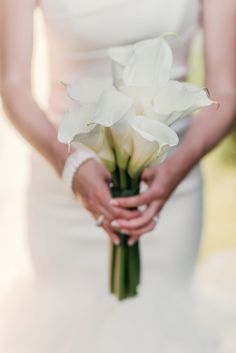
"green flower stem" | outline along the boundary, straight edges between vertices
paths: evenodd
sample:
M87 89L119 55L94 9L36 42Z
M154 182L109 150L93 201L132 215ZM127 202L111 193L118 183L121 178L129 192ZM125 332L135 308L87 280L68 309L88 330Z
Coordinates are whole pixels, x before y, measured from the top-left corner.
M134 191L137 190L139 190L140 184L140 178L134 178L136 179L130 178L130 189Z
M136 245L136 250L137 256L135 257L136 263L137 272L138 274L137 279L137 283L140 284L141 280L141 268L140 253L140 248L139 250L140 243L138 242L134 245Z
M119 168L119 182L120 190L126 190L128 186L127 174L125 169Z
M129 288L129 295L130 297L138 295L137 294L137 290L138 280L137 282L138 274L138 268L136 267L136 263L137 249L134 244L133 246L129 247L128 252L129 257L128 266L128 270Z
M116 189L120 188L119 187L119 172L116 168L115 171L112 172L112 177L113 187Z
M115 274L115 267L117 248L112 242L111 240L110 243L110 292L114 294L115 292L114 279L113 281Z
M119 300L123 300L129 297L137 296L137 289L140 279L140 260L139 245L137 241L132 247L128 246L128 236L124 234L119 233L120 241L120 245L115 245L111 242L110 261L110 289L111 293L115 295ZM139 193L139 179L131 180L128 176L125 170L119 169L119 187L117 187L117 183L113 182L113 187L111 188L111 192L113 197L126 197L133 196ZM128 188L124 188L126 184ZM132 189L129 187L132 185Z
M126 248L124 243L120 245L116 248L117 253L115 265L115 276L114 280L115 288L115 292L119 300L124 300L127 296L127 272L126 274L127 266L127 254Z

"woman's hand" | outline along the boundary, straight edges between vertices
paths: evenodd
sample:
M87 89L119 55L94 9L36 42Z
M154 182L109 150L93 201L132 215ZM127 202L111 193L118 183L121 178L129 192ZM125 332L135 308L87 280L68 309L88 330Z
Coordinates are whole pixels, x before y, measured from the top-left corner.
M176 172L176 171L168 160L158 167L154 167L145 169L142 176L142 180L148 185L148 189L144 192L138 195L133 197L112 199L110 203L114 206L121 207L125 209L133 208L137 208L146 204L146 208L140 215L140 216L129 220L120 218L115 219L111 224L113 227L122 229L122 232L130 236L128 243L132 245L144 234L154 229L157 224L159 213L174 190L182 178Z
M76 172L73 181L73 189L75 196L80 198L86 209L97 219L100 215L104 215L104 220L101 225L105 230L115 244L119 244L119 237L110 223L115 219L119 219L130 220L140 215L140 211L132 211L120 208L119 206L113 206L111 203L111 194L109 189L109 185L111 182L111 175L102 164L94 159L90 159L83 164Z

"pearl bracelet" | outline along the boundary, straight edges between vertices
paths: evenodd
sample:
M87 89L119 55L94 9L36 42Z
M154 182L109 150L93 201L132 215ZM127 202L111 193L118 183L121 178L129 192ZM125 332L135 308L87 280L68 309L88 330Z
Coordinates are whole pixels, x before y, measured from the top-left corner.
M62 174L62 180L64 181L67 188L72 194L73 192L72 186L73 184L73 179L76 172L81 165L85 162L90 159L94 159L99 160L99 159L95 153L87 149L79 148L81 149L76 150L69 156L68 157L65 163Z

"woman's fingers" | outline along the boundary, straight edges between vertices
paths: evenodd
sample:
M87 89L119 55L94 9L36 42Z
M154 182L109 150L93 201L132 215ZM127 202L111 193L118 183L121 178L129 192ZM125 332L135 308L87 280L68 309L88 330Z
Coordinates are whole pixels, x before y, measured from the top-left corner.
M106 220L107 220L110 224L113 219L114 219L109 211L110 210L106 210L108 209L100 205L96 205L98 206L96 207L99 213L99 217L101 215L103 215Z
M157 223L154 221L148 224L148 225L137 231L132 232L128 241L128 245L132 246L135 242L139 240L139 239L142 235L151 231L156 227ZM129 235L128 233L127 235Z
M154 189L150 188L148 190L136 196L131 197L121 198L112 199L110 202L112 206L122 207L125 208L136 208L143 205L148 204L151 202L153 195L153 190Z
M146 168L143 172L142 177L142 181L143 181L149 185L153 180L154 179L156 174L155 174L156 172L154 168Z
M149 188L145 191L135 196L131 197L125 197L113 199L111 201L111 205L120 207L125 208L137 208L144 205L150 204L153 200L157 199L161 199L165 197L166 193L166 187L162 184L159 181L156 175L152 175L153 176L149 176L148 182ZM147 171L145 172L151 174L155 172L154 171Z
M113 206L111 202L111 196L110 191L107 185L103 184L104 185L99 185L101 186L94 191L95 195L96 201L102 208L106 210L106 214L110 215L106 217L110 220L112 220L117 218L126 219L132 219L136 217L139 217L141 213L139 210L128 210L117 206Z
M111 239L112 241L115 245L119 245L120 241L120 239L118 235L112 230L109 224L110 223L105 220L102 225L103 228Z
M113 207L113 219L128 219L126 220L134 219L138 217L142 214L142 212L138 210L128 210L117 207Z
M160 201L156 200L151 203L143 213L138 217L134 218L130 220L121 219L117 219L111 222L111 226L115 228L117 228L135 231L137 229L145 227L149 224L152 223L154 216L158 214L160 206Z

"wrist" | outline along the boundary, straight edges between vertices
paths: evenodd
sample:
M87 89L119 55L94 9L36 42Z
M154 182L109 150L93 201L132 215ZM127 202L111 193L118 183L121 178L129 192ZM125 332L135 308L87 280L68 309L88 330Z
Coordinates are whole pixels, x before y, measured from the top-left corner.
M68 158L75 150L74 148L69 148L67 145L63 144L56 140L54 144L53 143L53 148L54 164L56 171L59 177L62 178L63 170L66 162Z
M73 151L67 158L64 164L64 166L62 172L62 179L64 182L68 190L72 193L73 193L73 187L74 177L78 169L86 162L91 159L99 160L99 159L96 154L92 151L86 148L82 148L84 147L82 146L78 149Z
M180 182L190 171L199 161L202 157L198 154L186 154L179 148L162 163L161 167L165 170L166 175L170 175L169 176L170 179L176 181L176 183Z

